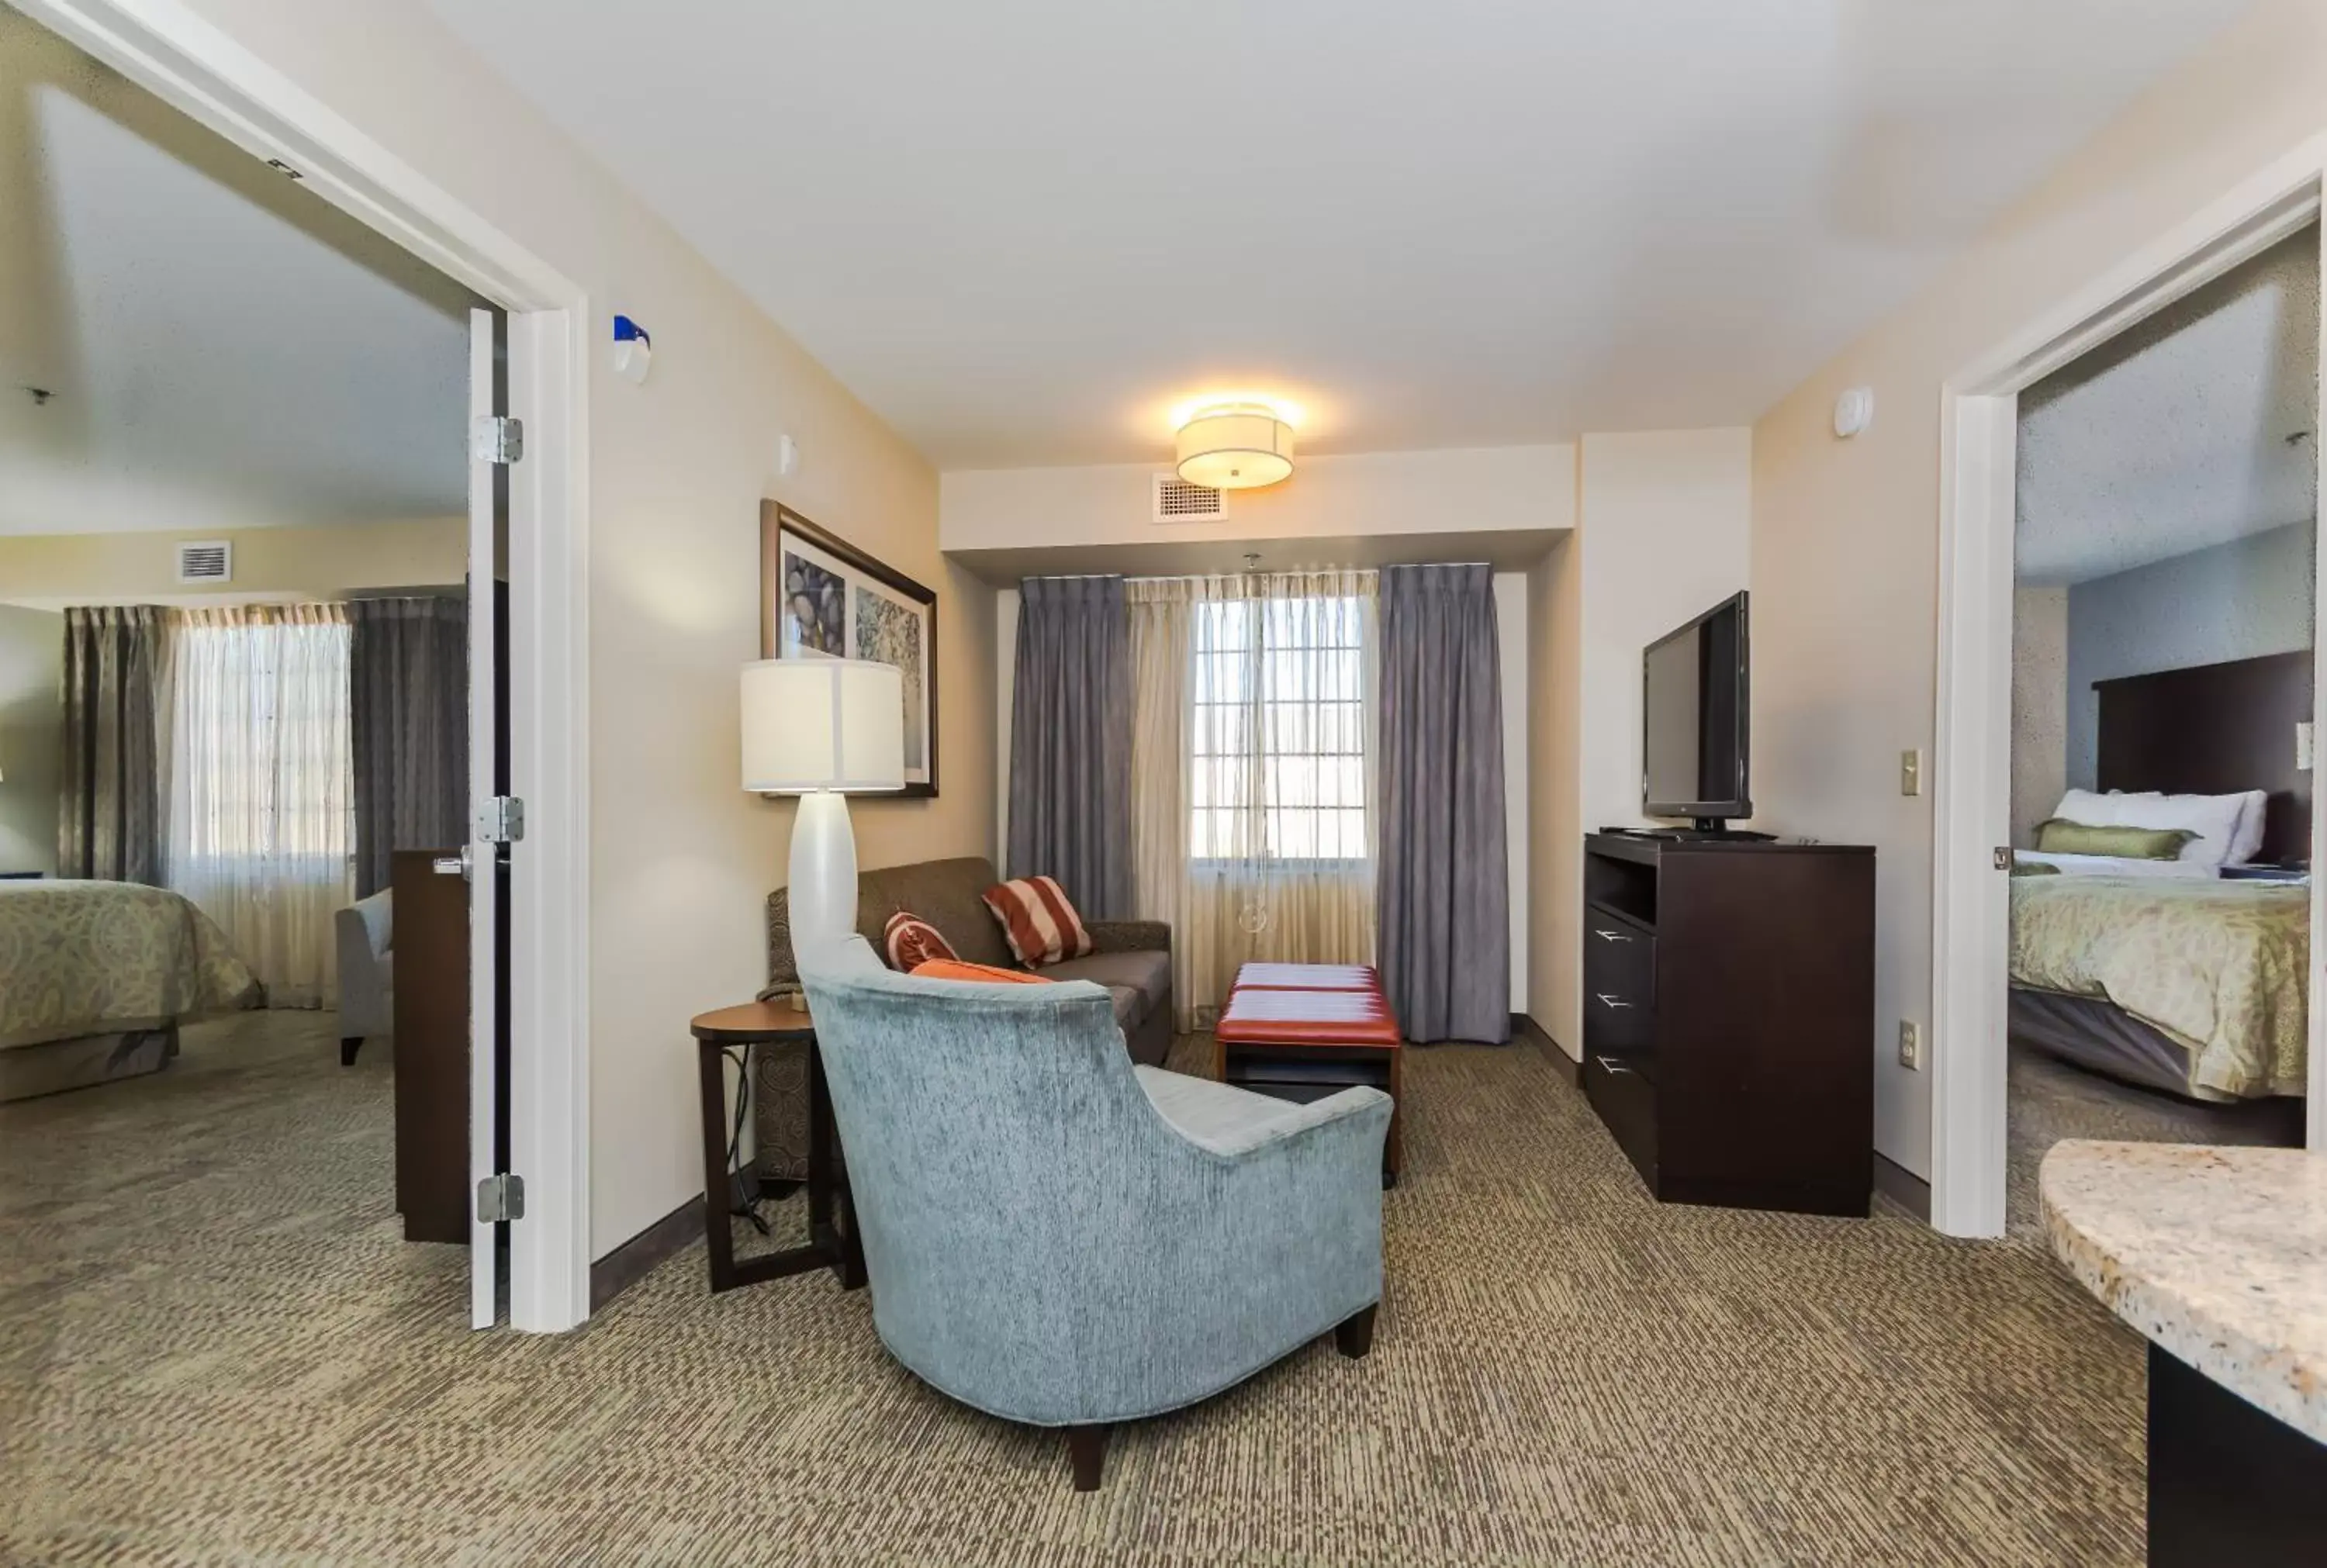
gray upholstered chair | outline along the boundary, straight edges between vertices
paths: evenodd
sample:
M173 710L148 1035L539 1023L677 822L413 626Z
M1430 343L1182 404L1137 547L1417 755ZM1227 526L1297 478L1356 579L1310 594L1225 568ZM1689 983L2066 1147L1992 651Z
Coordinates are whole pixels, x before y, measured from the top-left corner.
M1380 1160L1392 1103L1378 1090L1353 1087L1302 1106L1130 1062L1108 993L1096 983L969 984L915 978L886 971L861 937L852 937L804 975L843 1144L881 1339L904 1366L945 1394L997 1417L1068 1430L1077 1489L1098 1486L1108 1424L1172 1411L1227 1389L1331 1329L1346 1356L1366 1353L1382 1287Z
M393 1037L392 940L392 894L385 889L335 912L341 1065L351 1067L366 1037Z

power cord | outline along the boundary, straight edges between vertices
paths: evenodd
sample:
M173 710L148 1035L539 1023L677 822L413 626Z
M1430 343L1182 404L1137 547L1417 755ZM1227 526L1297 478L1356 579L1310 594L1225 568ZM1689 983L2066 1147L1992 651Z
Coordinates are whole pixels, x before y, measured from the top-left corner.
M756 1087L751 1077L751 1045L722 1047L722 1057L734 1062L738 1075L738 1086L733 1125L726 1155L731 1202L730 1214L748 1219L763 1237L771 1235L770 1227L757 1210L763 1197L757 1186L756 1174L748 1175L741 1167L741 1138L747 1112Z

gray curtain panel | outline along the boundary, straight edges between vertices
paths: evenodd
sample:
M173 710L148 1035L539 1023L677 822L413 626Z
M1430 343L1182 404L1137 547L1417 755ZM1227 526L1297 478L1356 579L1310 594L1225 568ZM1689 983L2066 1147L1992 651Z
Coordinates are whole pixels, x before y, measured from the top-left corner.
M1387 992L1408 1040L1504 1042L1509 1035L1509 953L1504 776L1497 620L1489 566L1467 565L1386 567L1379 573L1379 748L1377 894L1378 965Z
M393 851L446 847L467 842L467 611L461 599L426 596L350 601L350 684L357 895L361 898L388 886Z
M64 737L60 806L59 876L163 884L164 859L156 722L164 658L164 611L152 606L67 608L61 682Z
M1007 875L1052 875L1085 919L1121 919L1133 913L1133 854L1130 780L1133 712L1129 635L1122 577L1028 578L1022 583L1014 679Z

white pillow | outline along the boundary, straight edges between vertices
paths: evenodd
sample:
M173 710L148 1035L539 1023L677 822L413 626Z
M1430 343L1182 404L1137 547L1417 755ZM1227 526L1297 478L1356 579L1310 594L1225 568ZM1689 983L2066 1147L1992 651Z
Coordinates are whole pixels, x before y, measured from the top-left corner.
M2106 795L2073 789L2064 795L2054 815L2090 826L2116 826L2187 830L2197 835L2184 845L2178 858L2211 866L2245 863L2260 845L2261 791L2214 796L2111 792ZM2250 809L2254 817L2250 828L2248 819Z
M2230 854L2224 864L2243 865L2250 863L2261 849L2266 827L2268 793L2258 789L2243 792L2239 797L2244 804Z

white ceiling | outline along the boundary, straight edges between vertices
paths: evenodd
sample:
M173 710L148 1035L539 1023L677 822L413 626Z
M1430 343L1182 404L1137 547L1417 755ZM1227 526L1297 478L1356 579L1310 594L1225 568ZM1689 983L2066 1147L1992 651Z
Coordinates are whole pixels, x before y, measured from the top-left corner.
M462 292L299 187L13 12L0 6L0 535L215 529L450 515L465 509L466 301ZM55 397L38 407L24 387L48 387Z
M2313 225L2077 360L2022 394L2018 437L2016 571L2021 582L2053 584L2085 581L2313 518L2316 501L2320 303L2319 230Z
M947 468L1160 459L1169 452L1169 408L1205 389L1257 387L1304 403L1308 450L1340 452L1565 440L1581 432L1748 421L1916 286L2042 172L2242 8L2245 0L1267 0L1099 4L1099 0L428 0L444 20L636 190L930 459ZM653 299L614 301L653 326Z

